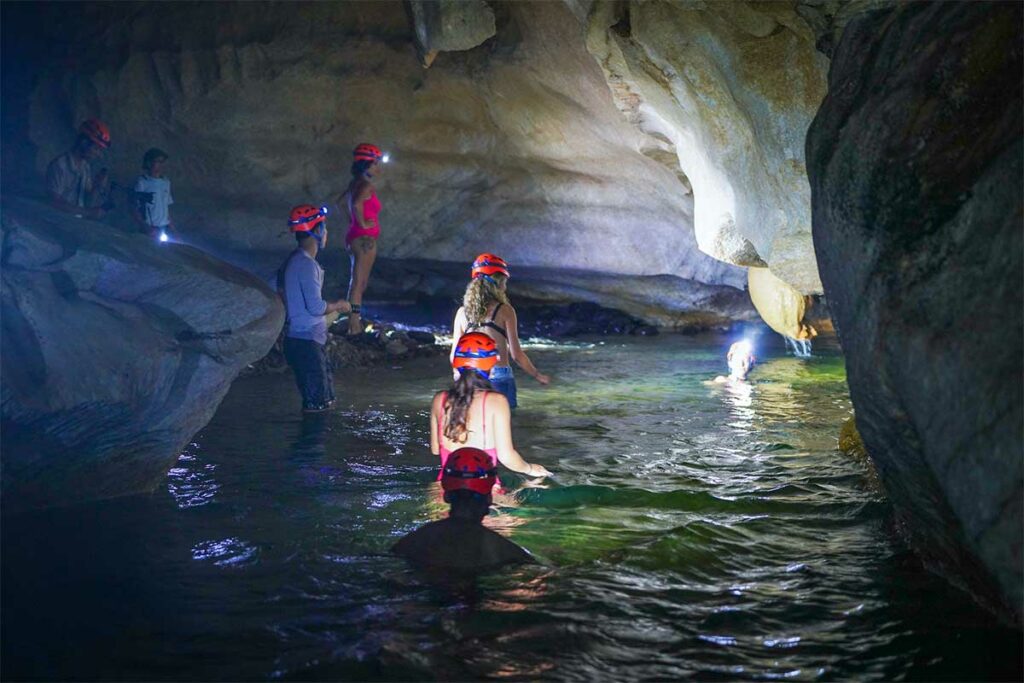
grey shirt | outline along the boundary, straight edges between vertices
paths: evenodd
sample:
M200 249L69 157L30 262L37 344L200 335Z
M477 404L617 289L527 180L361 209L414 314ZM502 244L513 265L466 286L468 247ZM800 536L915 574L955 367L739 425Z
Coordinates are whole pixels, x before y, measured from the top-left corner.
M92 189L92 177L90 165L87 160L78 158L70 151L50 161L46 171L46 186L49 193L74 206L87 207Z
M286 337L312 340L322 345L327 343L327 328L325 316L327 303L322 296L324 272L320 265L304 249L298 248L290 255L284 266L284 296L287 314Z

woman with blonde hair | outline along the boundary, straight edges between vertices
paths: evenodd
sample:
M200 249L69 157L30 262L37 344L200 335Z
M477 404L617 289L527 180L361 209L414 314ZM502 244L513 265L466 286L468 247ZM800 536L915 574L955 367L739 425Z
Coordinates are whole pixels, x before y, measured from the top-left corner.
M493 254L485 253L477 257L472 266L472 278L465 291L462 307L457 311L453 325L453 339L458 340L466 331L478 331L488 336L495 342L498 352L498 361L490 373L489 380L494 389L506 397L511 408L517 408L516 385L510 362L513 361L542 385L550 383L550 377L538 371L521 346L517 328L518 323L516 313L507 296L506 287L510 274L507 262ZM454 359L456 349L454 344L449 358Z
M488 454L495 468L499 462L512 471L532 477L549 476L550 472L542 466L525 461L512 444L510 403L498 392L494 391L488 378L491 371L499 360L495 341L481 332L470 332L460 337L454 346L452 366L457 378L449 389L435 394L431 409L431 452L440 457L442 473L451 455L466 447L478 448Z

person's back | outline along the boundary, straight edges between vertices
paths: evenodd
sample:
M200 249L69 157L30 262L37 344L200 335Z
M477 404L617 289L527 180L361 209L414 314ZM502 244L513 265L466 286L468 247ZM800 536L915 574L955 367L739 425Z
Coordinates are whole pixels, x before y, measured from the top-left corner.
M483 570L507 564L530 563L535 561L530 553L495 532L484 527L481 522L488 513L492 498L492 491L497 482L496 465L488 454L478 448L464 447L453 452L442 470L441 482L445 501L451 505L450 516L446 519L429 523L405 536L393 546L392 551L418 566L459 570Z
M507 564L532 563L536 561L529 552L495 532L483 526L479 521L450 518L431 522L405 536L392 548L395 553L418 565L456 569L480 569L491 568Z

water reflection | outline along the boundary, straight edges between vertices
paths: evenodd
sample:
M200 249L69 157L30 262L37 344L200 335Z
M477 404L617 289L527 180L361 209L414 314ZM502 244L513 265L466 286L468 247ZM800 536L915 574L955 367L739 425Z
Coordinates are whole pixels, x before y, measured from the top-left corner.
M212 502L220 488L214 477L217 465L203 459L199 443L193 442L188 445L178 458L176 466L169 470L167 478L167 488L179 508L183 509L202 506Z

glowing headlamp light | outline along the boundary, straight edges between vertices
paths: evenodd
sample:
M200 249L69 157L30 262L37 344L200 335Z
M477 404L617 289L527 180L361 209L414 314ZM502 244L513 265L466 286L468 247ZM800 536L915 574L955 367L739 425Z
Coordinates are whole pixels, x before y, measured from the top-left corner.
M166 231L164 230L160 230L159 240L161 243L165 243L169 241L169 237Z
M381 159L382 163L388 163L390 159L390 155L388 153L384 153Z

